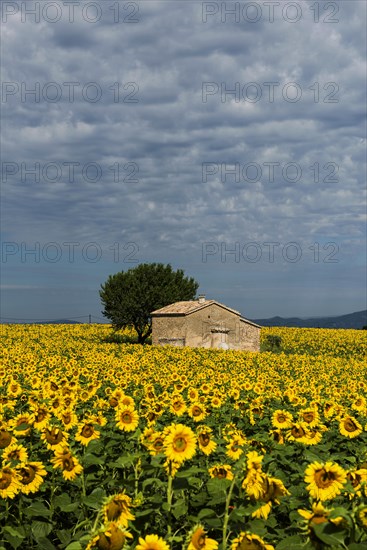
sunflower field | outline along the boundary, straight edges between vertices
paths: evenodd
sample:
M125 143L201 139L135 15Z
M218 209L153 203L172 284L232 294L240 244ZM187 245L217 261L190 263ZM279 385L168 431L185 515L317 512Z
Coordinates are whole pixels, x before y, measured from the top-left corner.
M281 337L281 351L261 353L119 344L110 340L111 328L106 325L1 325L0 402L0 549L75 550L234 550L367 549L367 400L366 331L317 329L263 328L262 341L270 335Z

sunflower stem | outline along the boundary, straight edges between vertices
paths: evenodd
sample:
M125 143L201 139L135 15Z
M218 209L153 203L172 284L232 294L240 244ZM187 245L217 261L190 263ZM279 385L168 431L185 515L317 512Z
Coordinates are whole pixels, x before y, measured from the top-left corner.
M94 523L92 529L92 533L96 530L98 523L99 520L102 514L102 509L99 510Z
M230 514L229 509L230 504L234 487L236 478L234 476L228 492L226 497L225 510L222 535L222 550L226 550L227 540L227 533L229 517Z
M55 471L53 468L52 473L51 487L50 500L50 522L52 522L53 515L54 511L54 495L56 490L55 485Z
M173 481L173 477L170 473L168 476L167 497L167 506L168 516L167 533L169 540L171 537L172 533L171 518L172 520L171 513L172 502L173 492L172 487Z
M136 465L134 463L133 466L135 476L134 481L134 494L135 500L138 498L139 488L140 468L141 464L141 459L139 458Z

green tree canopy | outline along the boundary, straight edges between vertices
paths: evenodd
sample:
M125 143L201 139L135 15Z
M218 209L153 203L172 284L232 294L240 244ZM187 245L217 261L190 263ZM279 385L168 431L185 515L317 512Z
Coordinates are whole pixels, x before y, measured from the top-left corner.
M152 331L151 312L174 302L194 299L199 285L194 279L185 277L183 270L173 271L170 264L151 263L153 264L141 264L124 272L124 271L109 276L107 281L101 285L100 296L104 309L101 313L112 321L113 329L117 330L127 327L134 327L138 335L138 342L143 344Z

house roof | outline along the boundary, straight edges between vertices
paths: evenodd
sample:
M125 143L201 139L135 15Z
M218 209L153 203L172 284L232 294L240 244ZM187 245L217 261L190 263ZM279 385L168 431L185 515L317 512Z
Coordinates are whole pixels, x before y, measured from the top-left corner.
M240 312L222 304L214 300L206 300L201 303L197 300L191 301L181 301L173 303L152 312L151 314L152 316L179 315L185 316L209 306L214 304L227 310L239 316L240 316Z
M261 328L262 328L261 326L254 322L243 317L241 317L240 320L241 321L256 327Z
M151 316L185 316L209 306L214 304L231 312L240 317L240 321L247 323L256 327L261 328L261 326L241 316L240 312L231 308L220 303L215 300L206 300L200 303L198 300L194 300L190 301L179 301L168 305L156 310L151 313Z

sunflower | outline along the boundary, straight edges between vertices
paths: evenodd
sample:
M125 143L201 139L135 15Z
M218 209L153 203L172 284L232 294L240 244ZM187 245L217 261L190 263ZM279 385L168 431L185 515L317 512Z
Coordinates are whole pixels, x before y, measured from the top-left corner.
M210 405L214 408L219 408L223 405L223 401L218 395L214 395L211 399L210 401Z
M0 414L2 414L4 410L9 410L13 411L15 407L16 401L14 400L12 400L5 396L0 396Z
M199 448L205 455L209 456L213 452L214 452L217 446L216 442L211 439L211 435L212 431L210 427L204 425L202 426L198 426L197 430L198 444Z
M247 453L246 475L242 483L242 488L245 489L249 497L256 500L260 499L264 492L264 485L266 474L262 471L261 464L263 457L255 451Z
M258 400L256 400L251 404L249 414L250 412L250 423L251 425L255 425L258 420L262 418L263 418L264 412L263 413L263 408L259 402L258 404Z
M150 442L148 446L149 451L152 456L155 456L164 451L164 437L162 433L160 432L154 432L150 439Z
M320 421L319 414L316 408L309 408L300 411L299 415L301 422L302 422L306 424L311 428L312 428L318 425L319 421Z
M238 460L243 453L243 449L240 447L243 446L246 442L246 440L242 437L238 435L234 435L230 440L226 448L227 449L226 454L228 457L235 461Z
M118 524L114 522L110 522L101 529L92 539L87 545L86 550L121 550L124 548L127 538L132 538L132 535L125 530L120 528Z
M122 394L119 401L120 403L120 405L124 407L135 408L135 403L133 398L127 395L123 394L123 396Z
M312 504L312 511L302 509L298 509L298 513L304 518L307 528L307 531L312 541L319 542L319 540L315 532L315 526L325 523L329 523L335 525L340 525L343 521L343 517L330 518L329 515L334 510L327 509L323 506L321 502L317 502Z
M139 416L136 410L130 407L119 407L116 412L115 419L116 417L116 423L117 427L126 432L134 431L137 427L139 423Z
M314 462L307 467L305 471L305 482L308 483L307 489L309 492L312 498L322 501L331 499L340 494L342 486L346 483L347 478L346 473L340 466L332 462L327 462L324 464Z
M229 423L224 426L222 430L222 433L225 439L229 440L234 434L239 433L239 431L234 423Z
M246 454L247 459L247 463L246 464L247 470L261 470L261 465L263 458L263 456L258 454L256 451L251 451Z
M153 534L151 535L147 535L145 538L139 537L139 542L135 549L136 550L170 550L169 546L160 536Z
M218 546L218 542L213 539L208 538L204 529L202 525L198 523L191 531L186 541L185 550L217 550Z
M276 478L271 477L266 474L262 475L261 489L261 493L256 500L260 500L265 503L252 513L252 517L259 518L267 519L269 515L272 508L273 503L280 504L279 498L283 496L290 495L288 491L285 487L282 481Z
M85 415L84 422L87 423L95 424L102 427L106 425L107 423L107 419L103 415L102 413L96 414L90 414L92 413Z
M0 424L0 449L4 449L10 445L14 440L14 439L11 432L7 429L6 425L2 424L1 426Z
M27 449L22 445L14 442L5 449L2 456L3 462L24 462L28 460L28 456Z
M128 526L128 521L136 518L130 511L132 504L131 498L127 494L122 493L111 496L106 502L103 507L103 513L105 522L113 521L120 527L124 528Z
M363 505L365 506L363 506L357 510L356 515L357 520L360 525L365 529L367 530L367 506Z
M285 428L287 429L291 427L293 422L293 417L291 413L285 410L282 410L278 409L273 413L272 418L272 423L273 427L278 428L278 429Z
M317 429L310 429L302 439L302 443L306 445L314 445L318 444L321 440L322 438L322 433Z
M272 438L276 443L280 445L284 444L284 437L282 432L281 429L272 429L274 430L270 430L269 433Z
M358 395L351 406L354 410L361 412L366 408L367 402L364 396L360 395Z
M196 422L200 422L201 421L207 416L207 412L205 406L199 402L193 402L188 408L188 413L191 418Z
M41 434L41 438L46 444L48 449L54 451L57 449L62 449L65 445L69 434L63 432L61 429L55 426L48 425L44 427Z
M100 431L96 430L93 423L83 422L78 425L78 430L75 436L75 440L80 442L87 447L90 441L100 438Z
M11 398L15 398L19 396L22 392L22 388L20 384L15 380L10 380L7 390L7 396Z
M187 396L190 401L195 402L196 402L199 396L198 390L197 389L193 387L189 387L188 389Z
M19 474L20 478L20 491L24 494L35 493L38 491L44 480L44 478L47 474L46 470L42 462L27 462L19 465L15 468Z
M63 477L67 480L73 480L79 474L83 471L83 467L80 464L77 458L73 456L69 449L65 447L61 450L55 450L55 457L51 459L51 464L52 462L54 468L58 468L62 470Z
M20 490L20 485L19 476L15 469L13 469L8 466L4 466L0 471L0 497L4 499L8 498L13 499Z
M186 410L186 405L185 401L181 395L181 394L177 395L172 396L172 402L171 400L170 410L174 415L178 416L182 416Z
M50 412L47 408L41 405L36 405L38 406L32 407L32 408L34 415L34 419L33 426L37 429L42 430L47 424L51 416Z
M29 413L20 413L15 417L11 420L10 424L13 428L14 435L17 437L22 436L27 436L31 432L31 428L33 424L34 420L34 415Z
M196 436L192 429L182 424L173 424L164 430L164 452L168 459L181 463L186 460L191 458L195 455L196 449Z
M304 423L294 423L291 428L291 429L287 431L286 436L286 440L290 441L294 441L300 443L304 443L306 437L309 430L308 426Z
M75 412L71 409L65 409L64 407L64 409L57 411L56 415L63 425L63 429L67 431L69 431L75 426L78 424L78 418Z
M171 476L173 478L176 474L182 464L182 462L178 462L167 458L163 464L163 466L166 472L167 476Z
M362 495L361 489L363 484L365 496L367 496L367 469L363 468L359 468L361 469L347 471L347 480L352 484L355 493L350 496L352 497L355 495L361 497Z
M208 469L208 471L211 478L225 479L232 480L234 476L232 472L232 469L230 465L224 464L222 465L217 465Z
M266 544L264 540L259 536L255 534L248 532L241 532L237 538L232 541L231 550L274 550L274 546Z
M340 421L339 426L339 430L342 435L349 438L354 438L358 436L362 433L362 427L360 423L352 416L344 416Z

